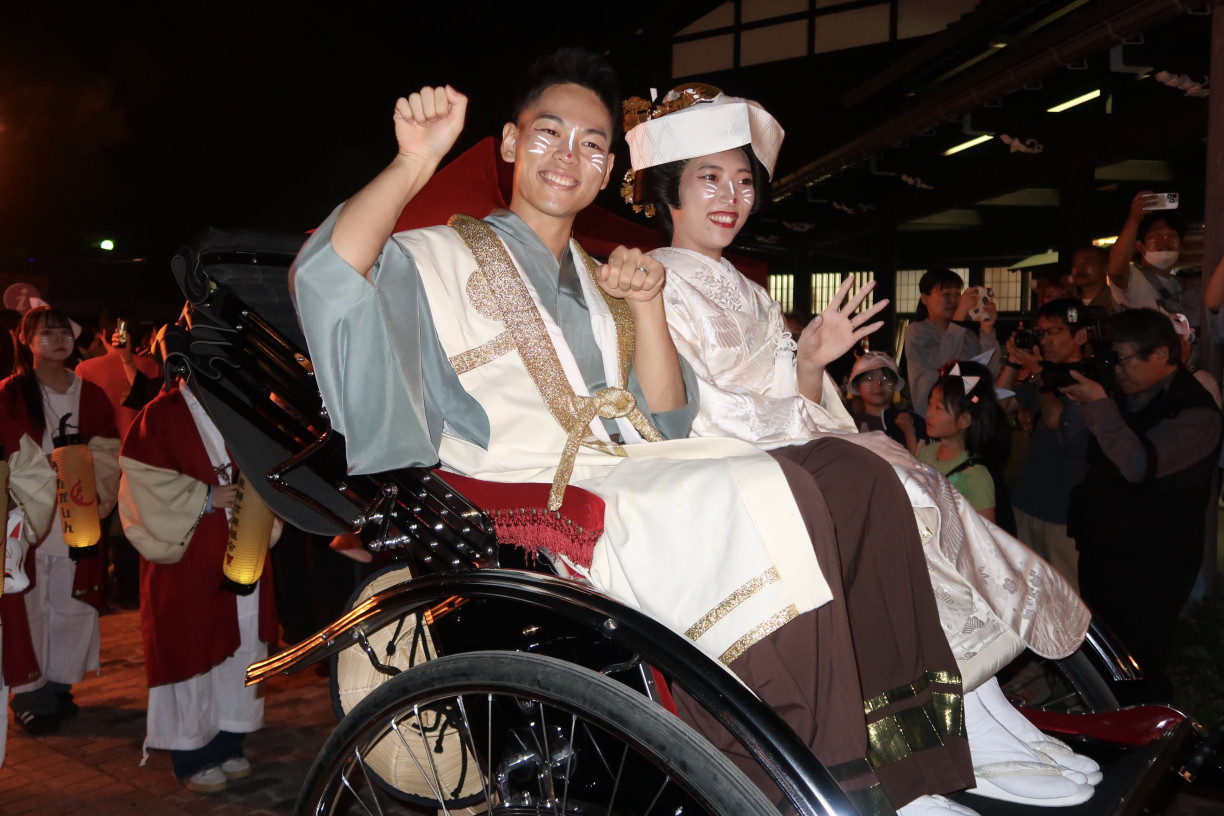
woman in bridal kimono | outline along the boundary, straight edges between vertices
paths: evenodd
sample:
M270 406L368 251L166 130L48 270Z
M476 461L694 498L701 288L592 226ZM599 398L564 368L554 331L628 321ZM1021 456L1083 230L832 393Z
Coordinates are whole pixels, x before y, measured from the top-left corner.
M795 341L783 328L781 307L722 256L766 193L784 133L774 118L754 102L727 96L708 86L694 85L673 90L656 109L640 98L625 102L627 138L633 166L632 203L655 210L670 245L650 253L667 267L665 298L669 327L679 353L689 361L700 381L700 412L693 424L693 435L738 437L770 449L833 434L866 446L890 462L909 493L919 525L944 629L960 667L966 693L966 722L979 794L1035 805L1071 805L1086 800L1101 774L1096 764L1041 734L1008 704L993 675L1026 647L1046 657L1064 657L1079 647L1090 615L1067 584L1031 551L982 519L940 476L881 434L859 434L824 368L881 325L871 321L887 301L857 312L872 285L864 287L848 300L851 278ZM851 493L841 500L862 500Z

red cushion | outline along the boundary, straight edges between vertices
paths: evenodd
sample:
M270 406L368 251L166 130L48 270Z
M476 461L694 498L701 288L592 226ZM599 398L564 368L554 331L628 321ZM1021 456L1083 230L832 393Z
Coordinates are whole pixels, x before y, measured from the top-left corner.
M585 567L590 565L594 545L602 533L605 504L600 497L579 487L567 486L561 507L556 511L547 510L547 505L551 485L542 483L507 483L479 480L435 468L434 473L493 518L499 542L520 546L532 554L542 547L555 554L564 555L576 564Z

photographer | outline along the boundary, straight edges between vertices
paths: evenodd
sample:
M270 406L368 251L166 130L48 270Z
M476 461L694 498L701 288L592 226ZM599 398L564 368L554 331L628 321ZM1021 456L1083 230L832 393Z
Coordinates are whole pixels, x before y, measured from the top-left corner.
M1087 450L1088 472L1072 493L1067 528L1078 544L1081 597L1118 633L1133 653L1149 682L1147 700L1168 701L1173 690L1165 672L1176 619L1192 588L1201 565L1206 503L1220 439L1220 416L1211 397L1180 363L1180 341L1168 317L1152 309L1132 309L1113 316L1111 324L1118 396L1113 400L1101 383L1072 371L1075 382L1061 391L1080 406L1090 437Z
M930 392L943 365L953 360L972 360L988 350L993 352L987 364L992 377L998 377L1000 368L999 345L995 330L998 313L993 300L983 298L981 287L972 287L962 292L963 280L949 269L937 269L926 272L919 282L921 308L918 314L924 318L909 324L905 334L906 369L914 410L925 418ZM963 323L976 311L972 319L980 324L980 331L976 334Z
M1203 306L1203 288L1185 288L1173 271L1179 258L1184 231L1176 209L1154 209L1168 204L1161 201L1163 195L1145 191L1137 194L1133 199L1125 222L1109 252L1108 278L1114 300L1121 309L1159 308L1169 313L1181 313L1187 316L1192 327L1198 330Z
M1082 362L1088 353L1089 335L1107 316L1103 309L1085 307L1077 298L1063 298L1046 303L1039 311L1035 330L1019 330L1007 340L1008 362L998 381L999 387L1013 389L1020 406L1031 413L1032 419L1028 448L1012 494L1018 537L1059 571L1072 586L1077 586L1077 552L1075 542L1067 533L1067 514L1071 490L1083 477L1087 467L1083 452L1087 432L1078 407L1056 389L1060 383L1071 382L1069 372L1071 366L1088 367Z

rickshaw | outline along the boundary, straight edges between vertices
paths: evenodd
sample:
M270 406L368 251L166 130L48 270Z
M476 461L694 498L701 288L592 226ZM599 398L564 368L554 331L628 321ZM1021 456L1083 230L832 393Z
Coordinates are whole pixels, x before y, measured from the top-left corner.
M496 485L425 467L368 475L347 474L343 437L331 427L289 296L287 273L304 235L207 231L182 250L171 265L188 302L180 325L168 328L161 343L168 376L189 376L241 468L275 512L302 530L324 536L359 534L369 552L391 554L395 563L373 580L347 613L315 635L249 668L248 684L332 659L334 677L348 671L351 688L337 690L337 713L343 716L304 780L296 807L299 814L385 813L598 814L860 814L817 759L775 713L688 640L570 576L549 556L558 539L594 540L602 526L602 501L574 488L558 511L546 510L548 485ZM1056 709L1029 713L1041 728L1069 739L1101 761L1107 775L1088 804L1061 810L1067 814L1139 813L1166 797L1175 785L1213 770L1221 731L1208 736L1190 718L1162 706L1118 711L1109 684L1135 680L1137 669L1122 649L1095 628L1081 652L1038 670L1055 679ZM670 689L679 685L722 724L766 772L777 788L768 796L673 712ZM1024 812L1020 806L962 794L964 803L986 815Z

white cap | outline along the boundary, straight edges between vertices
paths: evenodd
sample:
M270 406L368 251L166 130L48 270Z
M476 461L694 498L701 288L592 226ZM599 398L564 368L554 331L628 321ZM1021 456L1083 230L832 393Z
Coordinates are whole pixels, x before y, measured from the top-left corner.
M785 133L776 120L756 102L719 93L711 99L701 99L691 104L644 121L631 128L626 134L633 170L638 171L654 166L718 153L748 145L771 178ZM664 103L679 97L682 92L672 91L664 99Z

